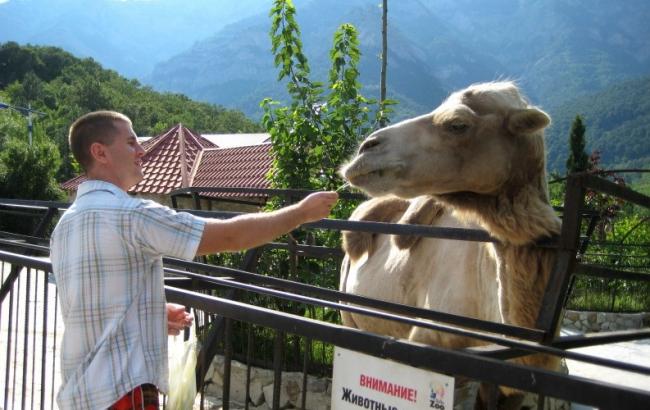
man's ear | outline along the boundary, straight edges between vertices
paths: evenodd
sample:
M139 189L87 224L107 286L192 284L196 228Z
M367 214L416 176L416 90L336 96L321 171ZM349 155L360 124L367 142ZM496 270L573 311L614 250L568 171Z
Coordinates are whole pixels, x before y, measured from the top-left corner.
M93 142L89 149L90 154L94 162L101 163L106 163L108 162L106 146L98 142Z

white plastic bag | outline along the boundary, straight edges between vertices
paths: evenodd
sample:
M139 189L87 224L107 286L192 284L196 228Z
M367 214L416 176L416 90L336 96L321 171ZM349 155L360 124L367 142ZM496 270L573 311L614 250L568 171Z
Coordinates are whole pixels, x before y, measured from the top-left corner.
M192 409L197 392L195 371L198 351L198 342L195 335L194 326L191 326L189 339L183 342L183 334L171 337L169 341L169 388L167 404L165 408L171 410L185 410Z

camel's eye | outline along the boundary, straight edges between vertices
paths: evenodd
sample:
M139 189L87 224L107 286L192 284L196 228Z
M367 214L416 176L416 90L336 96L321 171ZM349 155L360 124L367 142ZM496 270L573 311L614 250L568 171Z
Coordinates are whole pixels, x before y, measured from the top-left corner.
M460 134L466 131L469 127L469 125L463 122L457 121L453 121L455 122L451 122L446 126L447 130L453 133Z

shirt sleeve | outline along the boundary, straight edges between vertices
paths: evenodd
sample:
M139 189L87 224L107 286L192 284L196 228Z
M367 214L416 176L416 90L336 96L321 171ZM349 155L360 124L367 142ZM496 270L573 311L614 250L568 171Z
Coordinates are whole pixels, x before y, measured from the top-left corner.
M137 208L134 213L136 230L135 235L138 244L152 253L184 259L192 259L196 254L203 232L206 221L187 212L177 212L172 209L153 202L145 202L142 207Z

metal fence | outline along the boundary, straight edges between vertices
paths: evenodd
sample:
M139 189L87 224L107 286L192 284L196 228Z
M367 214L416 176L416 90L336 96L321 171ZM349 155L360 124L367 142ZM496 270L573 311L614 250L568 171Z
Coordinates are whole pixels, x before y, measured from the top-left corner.
M302 396L296 407L306 408L308 400L304 387L317 350L321 353L335 345L420 368L482 382L492 386L507 386L537 394L540 398L553 397L606 409L645 409L650 401L650 391L634 389L611 381L603 382L516 364L506 359L533 353L542 353L649 376L650 368L574 352L573 348L620 341L650 338L650 329L556 337L555 332L573 274L648 282L648 274L584 265L576 257L584 238L580 238L584 190L588 188L600 190L646 207L650 205L650 198L590 176L576 176L569 179L561 235L538 245L557 249L558 257L535 328L531 329L484 321L380 301L297 282L252 273L264 247L247 252L239 269L169 259L165 260L168 300L194 308L203 341L197 364L197 381L201 390L205 389L204 377L215 354L224 354L223 408L229 408L231 359L236 356L248 366L266 364L252 356L261 342L250 329L264 329L273 352L271 363L265 363L274 370L272 409L279 409L283 370L304 369ZM47 242L40 238L4 233L0 239L0 259L3 263L0 320L10 325L2 328L4 374L3 408L53 408L52 395L56 382L52 374L56 373L56 343L48 344L50 339L58 339L54 320L56 291L43 284L51 268L48 261L33 255L47 255ZM304 312L338 311L346 310L431 329L472 337L488 343L491 347L457 351L399 340L342 326ZM420 226L334 220L324 220L306 225L304 229L360 230L368 232L419 235L459 240L494 241L484 231L445 229ZM267 248L284 248L300 257L340 257L340 251L303 244L270 244ZM67 205L30 201L0 200L4 207L40 207L50 218ZM289 301L305 308L293 313L262 307L248 301L259 296L275 301ZM301 361L287 364L286 338L296 340L296 355ZM225 218L233 214L193 210L197 215ZM495 394L489 398L488 407L495 408ZM41 285L31 285L39 276Z
M56 287L50 282L45 271L27 267L22 272L7 300L2 303L0 313L0 344L3 348L0 353L1 363L0 385L2 389L0 402L3 409L20 408L50 408L55 390L58 371L56 360L56 341L57 329L56 298ZM0 264L3 283L13 266L4 260Z

